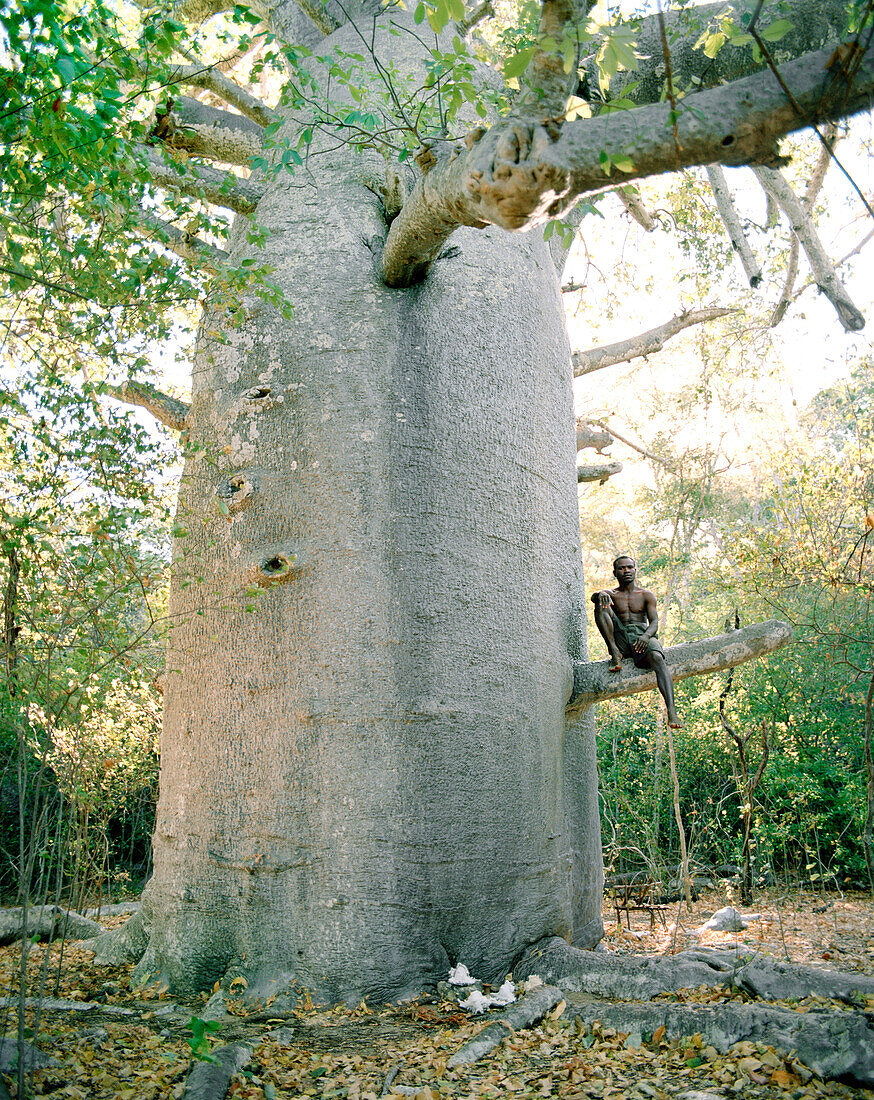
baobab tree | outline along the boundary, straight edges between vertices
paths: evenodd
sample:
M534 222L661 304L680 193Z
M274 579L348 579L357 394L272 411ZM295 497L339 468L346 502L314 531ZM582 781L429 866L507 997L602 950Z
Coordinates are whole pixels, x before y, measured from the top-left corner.
M584 949L600 939L602 877L591 702L653 685L630 669L609 682L604 665L587 663L571 386L573 372L554 260L540 227L617 183L697 165L780 165L777 141L785 133L864 109L874 93L874 53L847 23L846 4L803 2L748 10L696 9L643 20L639 30L589 27L583 5L544 0L538 29L510 60L521 88L503 108L504 84L464 46L474 18L450 0L419 7L278 0L254 5L259 33L278 44L289 78L277 102L263 103L225 71L176 52L143 157L156 186L236 212L226 250L148 209L140 227L190 261L224 273L255 257L281 292L282 303L245 289L236 308L206 302L188 405L131 380L114 391L180 431L186 462L177 516L154 875L125 944L141 955L139 974L194 989L240 974L252 999L303 986L319 999L354 1001L417 992L460 960L486 981L501 977L525 951L559 936ZM773 624L674 651L674 676L711 672L776 647L788 634ZM187 0L173 14L194 26L232 6L230 0ZM619 88L618 61L642 42L634 87Z

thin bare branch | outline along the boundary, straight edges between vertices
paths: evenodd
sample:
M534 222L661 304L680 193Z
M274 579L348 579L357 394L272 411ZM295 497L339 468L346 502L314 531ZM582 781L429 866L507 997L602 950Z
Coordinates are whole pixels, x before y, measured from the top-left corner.
M735 312L732 308L711 307L700 310L687 310L654 328L622 341L584 352L574 352L573 357L573 373L576 378L612 365L625 362L660 351L668 340L689 327L717 319Z
M711 165L706 170L711 188L715 198L719 214L731 241L733 248L741 261L750 286L755 290L761 284L762 274L760 265L753 252L745 233L727 183L723 169L717 165Z
M654 462L668 469L672 468L670 463L663 458L649 451L639 444L635 443L617 431L610 425L602 424L606 431L617 440L623 443L633 450Z
M127 380L119 386L106 385L105 389L108 396L127 404L144 408L163 424L175 431L184 431L188 426L188 415L191 407L184 402L166 394L147 383Z
M630 188L621 187L616 189L615 194L629 215L647 232L652 232L655 228L657 223L649 213L634 190Z
M754 170L765 192L771 194L789 220L792 230L798 239L808 258L817 285L832 303L845 330L850 331L860 331L865 325L865 318L852 301L825 250L815 230L809 213L779 170L758 166Z
M799 245L797 236L792 234L785 281L781 294L773 310L768 323L770 327L776 327L782 320L793 297L792 293L797 275L799 256Z
M837 126L833 123L823 128L824 141L813 173L808 183L802 202L807 211L811 212L832 158L834 146L837 140ZM784 317L792 298L792 293L797 275L799 255L799 244L797 236L792 234L786 276L781 294L775 306L769 321L769 327L776 327ZM770 224L770 211L773 206L779 218L779 207L772 194L765 191L768 202Z

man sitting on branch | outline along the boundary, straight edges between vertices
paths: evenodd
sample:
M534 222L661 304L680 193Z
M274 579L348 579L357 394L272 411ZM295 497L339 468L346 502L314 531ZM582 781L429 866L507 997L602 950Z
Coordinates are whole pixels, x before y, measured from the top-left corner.
M613 571L618 583L615 589L592 593L595 622L607 645L611 660L610 672L622 671L622 657L631 657L638 668L654 670L658 688L666 704L668 725L672 728L680 728L682 724L676 712L672 679L661 642L657 639L658 617L656 598L653 592L636 585L636 563L630 556L622 555L614 560Z

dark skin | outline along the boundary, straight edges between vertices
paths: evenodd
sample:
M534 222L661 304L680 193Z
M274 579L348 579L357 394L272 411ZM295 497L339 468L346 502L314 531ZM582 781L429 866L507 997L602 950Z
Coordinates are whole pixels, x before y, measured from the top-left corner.
M612 614L622 623L646 623L647 627L633 643L634 652L645 656L646 663L655 673L658 688L666 704L668 725L672 728L681 728L682 724L676 711L672 679L664 655L660 652L647 650L649 639L655 636L658 628L658 614L655 593L636 585L636 564L631 557L620 557L614 564L614 575L618 582L614 590L596 592L592 596L596 624L607 645L611 661L610 672L619 672L622 667L622 655L617 645L613 627Z

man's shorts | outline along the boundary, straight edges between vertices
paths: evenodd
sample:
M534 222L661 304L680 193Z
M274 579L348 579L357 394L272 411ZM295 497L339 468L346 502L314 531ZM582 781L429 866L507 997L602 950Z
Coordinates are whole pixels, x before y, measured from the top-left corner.
M648 628L648 624L639 622L623 623L612 612L612 620L615 640L618 648L623 657L632 658L636 667L647 669L651 667L647 656L654 651L664 655L664 649L658 638L654 636L647 639L647 649L645 653L641 654L634 649L633 644Z

